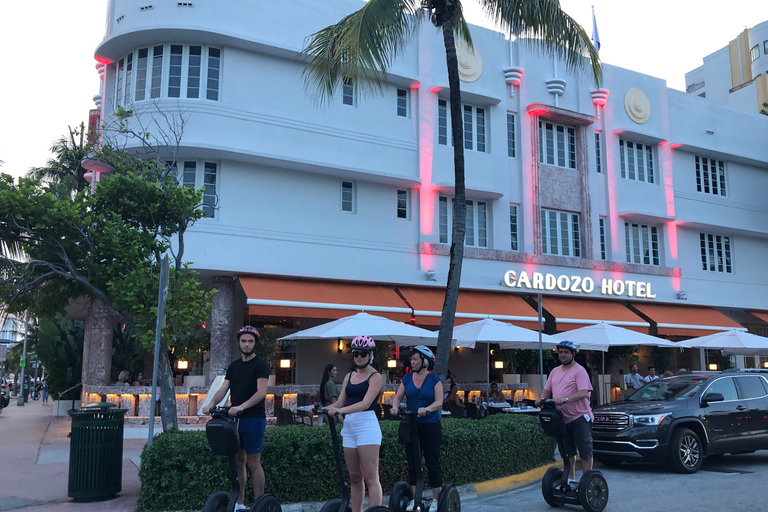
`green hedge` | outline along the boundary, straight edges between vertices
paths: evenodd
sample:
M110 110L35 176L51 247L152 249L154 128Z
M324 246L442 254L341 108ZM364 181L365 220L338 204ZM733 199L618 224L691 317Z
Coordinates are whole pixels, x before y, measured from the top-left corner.
M553 461L555 440L544 435L535 416L498 414L483 420L443 419L443 442L441 459L445 482L462 485L520 473ZM157 435L152 446L146 445L142 454L140 472L141 494L137 507L138 512L153 512L171 510L200 510L208 496L215 491L229 490L227 460L212 454L203 431L173 431ZM266 490L276 495L281 502L323 501L338 497L339 490L328 427L297 426L269 427L265 436L262 463L266 476ZM382 421L381 426L383 437L380 459L380 478L386 495L395 483L407 477L404 447L397 443L397 421Z

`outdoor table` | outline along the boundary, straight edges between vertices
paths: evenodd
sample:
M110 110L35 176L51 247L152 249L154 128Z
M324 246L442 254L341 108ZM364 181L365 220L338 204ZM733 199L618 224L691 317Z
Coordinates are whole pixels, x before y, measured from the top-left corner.
M511 407L511 406L504 409L503 410L504 413L519 414L538 414L540 410L539 408L531 407L524 407L526 408L518 407Z

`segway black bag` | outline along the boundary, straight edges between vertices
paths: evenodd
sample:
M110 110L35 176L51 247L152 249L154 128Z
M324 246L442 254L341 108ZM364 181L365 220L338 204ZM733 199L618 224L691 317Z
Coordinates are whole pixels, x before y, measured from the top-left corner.
M228 418L218 414L206 423L206 433L209 444L214 454L218 456L231 456L236 455L240 448L239 435L234 421Z
M556 438L562 438L565 434L565 422L562 412L553 406L549 407L543 406L539 414L539 418L540 424L546 435Z

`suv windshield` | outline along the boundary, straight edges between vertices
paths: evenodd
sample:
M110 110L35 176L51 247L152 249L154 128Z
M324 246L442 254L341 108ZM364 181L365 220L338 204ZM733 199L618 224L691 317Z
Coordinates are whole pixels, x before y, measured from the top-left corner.
M699 388L706 380L705 378L675 378L671 378L654 380L646 385L626 399L626 401L638 402L651 401L670 401L686 399L695 395Z

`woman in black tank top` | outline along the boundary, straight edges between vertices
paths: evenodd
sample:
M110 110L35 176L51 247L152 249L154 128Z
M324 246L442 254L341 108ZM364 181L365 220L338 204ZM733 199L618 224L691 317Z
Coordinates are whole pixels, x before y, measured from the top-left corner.
M374 409L382 387L382 377L372 366L374 341L366 336L358 336L352 342L354 370L345 377L340 394L336 402L325 408L329 415L340 413L346 415L342 432L345 458L350 478L350 506L352 512L361 512L366 488L369 496L369 506L382 505L382 491L378 473L381 432Z

